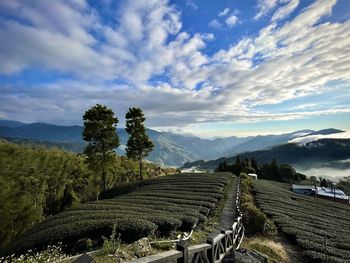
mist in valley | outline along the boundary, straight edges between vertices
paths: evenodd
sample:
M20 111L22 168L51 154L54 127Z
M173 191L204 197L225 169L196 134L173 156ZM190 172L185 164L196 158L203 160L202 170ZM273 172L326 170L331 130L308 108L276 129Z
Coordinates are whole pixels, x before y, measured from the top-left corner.
M336 182L346 177L350 177L350 159L346 159L348 160L342 160L334 162L319 164L317 166L303 167L296 167L297 171L306 175L309 177L314 176L318 178L319 177L329 179Z

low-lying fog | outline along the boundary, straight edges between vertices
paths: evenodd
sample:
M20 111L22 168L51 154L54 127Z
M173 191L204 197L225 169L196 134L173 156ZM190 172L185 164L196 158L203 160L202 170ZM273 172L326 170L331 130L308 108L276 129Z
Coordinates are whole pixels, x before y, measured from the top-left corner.
M336 182L345 177L349 177L350 175L350 169L345 169L327 168L310 168L312 169L304 170L298 170L298 172L302 173L308 176L308 177L313 176L320 177L332 180L332 181Z
M327 163L319 165L315 166L317 167L313 167L305 168L306 167L296 169L297 171L306 175L309 177L311 176L322 177L336 182L345 177L349 177L350 175L350 159L346 159L348 160L343 160L335 162Z

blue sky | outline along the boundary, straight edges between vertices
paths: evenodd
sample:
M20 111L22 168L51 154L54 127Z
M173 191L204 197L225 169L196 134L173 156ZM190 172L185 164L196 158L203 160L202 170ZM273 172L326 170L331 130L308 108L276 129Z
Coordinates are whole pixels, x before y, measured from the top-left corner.
M319 129L331 127L350 130L350 6L347 0L219 0L168 0L129 1L119 0L87 1L83 0L57 1L38 0L34 1L1 0L0 7L0 118L29 122L43 122L68 125L81 124L84 111L98 102L113 108L123 127L125 113L130 106L140 106L147 115L147 127L207 137L280 133L302 129Z

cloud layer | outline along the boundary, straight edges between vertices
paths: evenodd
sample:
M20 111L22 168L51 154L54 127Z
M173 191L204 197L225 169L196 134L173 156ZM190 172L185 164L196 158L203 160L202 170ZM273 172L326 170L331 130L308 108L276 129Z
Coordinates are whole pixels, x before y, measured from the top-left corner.
M139 1L123 1L117 5L107 1L111 5L98 8L82 0L49 2L44 0L32 2L28 1L6 0L0 2L0 39L6 40L0 42L0 75L11 76L32 68L50 72L68 74L71 78L58 80L53 83L42 83L30 88L24 83L8 83L0 85L0 118L6 118L33 121L58 121L77 122L88 107L96 103L105 103L122 115L131 104L143 107L153 127L175 127L210 122L242 122L295 119L319 115L327 115L341 112L350 113L350 107L344 104L336 108L322 107L316 110L303 110L302 106L292 111L270 112L261 108L316 94L330 92L333 86L328 84L335 81L340 81L349 87L350 75L350 22L329 22L325 19L330 15L336 0L319 0L302 10L292 19L285 21L299 4L298 0L282 1L258 0L258 12L252 19L258 20L269 15L271 21L254 35L248 35L233 43L227 48L208 54L205 49L216 39L215 34L202 32L190 33L183 30L181 9L165 0ZM239 18L227 8L218 14L231 28L237 24ZM216 29L222 26L216 19L209 24Z

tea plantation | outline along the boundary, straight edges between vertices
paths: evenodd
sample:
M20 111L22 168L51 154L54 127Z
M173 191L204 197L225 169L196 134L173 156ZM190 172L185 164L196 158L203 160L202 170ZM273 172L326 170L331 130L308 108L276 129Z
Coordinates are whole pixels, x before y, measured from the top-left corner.
M68 246L73 246L80 238L100 239L102 235L109 236L113 227L125 242L131 242L143 237L152 235L161 236L168 236L173 230L189 231L195 226L205 220L217 202L224 196L224 188L233 176L227 173L217 173L215 174L179 174L147 180L136 184L126 185L123 189L119 188L113 189L105 194L109 198L94 202L86 203L77 207L58 214L35 226L15 242L7 252L16 253L32 248L41 248L49 244L60 242Z
M350 263L350 206L316 198L296 194L292 192L287 184L261 180L253 182L254 191L256 191L256 200L258 205L278 226L285 233L295 238L298 244L314 262L341 263Z

